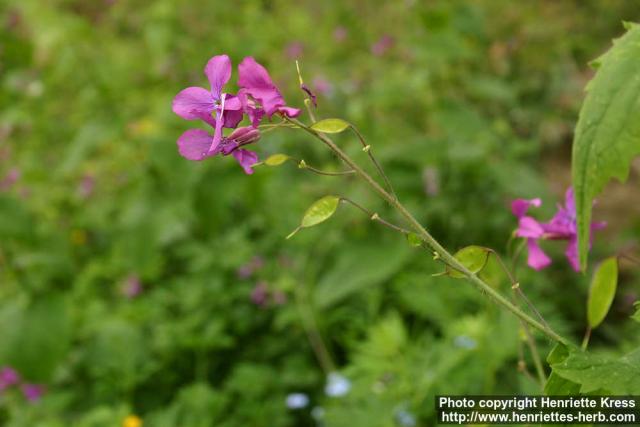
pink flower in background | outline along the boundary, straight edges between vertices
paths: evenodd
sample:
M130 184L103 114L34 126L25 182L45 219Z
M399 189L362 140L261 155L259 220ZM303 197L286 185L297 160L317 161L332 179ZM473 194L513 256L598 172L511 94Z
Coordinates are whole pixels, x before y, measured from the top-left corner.
M263 66L256 62L253 57L246 57L239 65L239 75L238 84L241 88L239 95L245 107L245 110L257 107L249 102L249 96L260 103L260 108L266 115L270 117L277 112L289 117L297 117L301 111L295 108L287 107L285 102L280 92L273 82L267 71Z
M33 403L37 401L44 395L45 391L44 385L24 383L21 387L23 393L26 399Z
M374 55L379 56L383 55L390 49L395 45L395 40L391 35L385 34L378 39L371 47L371 51Z
M141 281L137 275L131 275L125 279L122 289L122 294L128 298L134 298L140 294L143 289Z
M232 155L244 170L246 174L253 174L252 166L258 162L258 157L256 153L245 149L239 148L260 140L260 131L252 127L242 127L235 130L227 137L222 137L220 141L216 144L213 136L201 129L191 129L183 133L179 138L177 142L179 149L179 153L184 157L190 160L199 161L219 154L223 156ZM211 149L215 144L215 148Z
M18 168L14 168L10 169L2 180L0 180L0 191L6 191L10 190L21 177L21 172Z
M174 98L172 107L175 114L187 120L203 120L215 128L213 140L209 151L215 150L222 137L222 127L235 128L242 119L243 115L242 106L237 96L223 92L223 88L230 79L232 68L230 58L226 55L219 55L211 58L206 65L204 72L210 83L210 90L199 87L190 87L183 90Z
M80 198L85 199L92 195L95 187L95 179L93 175L87 174L82 178L78 187L78 194Z
M20 377L16 370L10 367L6 366L0 370L0 392L10 387L16 385L20 381Z
M263 281L259 281L256 285L252 291L250 296L252 303L260 307L264 307L267 305L268 295L269 293L267 284Z
M334 39L338 42L342 42L346 40L348 36L348 29L343 26L339 26L334 29L333 34Z
M260 256L255 256L247 263L239 267L237 271L237 274L240 279L246 279L252 276L257 270L261 269L264 265L264 259Z
M333 85L330 81L325 78L321 76L318 76L313 79L312 84L317 92L324 96L331 96L334 89Z
M288 44L285 49L286 55L289 59L298 59L302 56L304 49L304 44L299 41L295 41Z
M512 213L520 220L515 236L526 238L528 251L528 265L536 270L540 270L551 264L551 260L544 252L539 245L539 240L568 240L568 245L565 254L570 264L575 271L580 271L578 248L576 214L573 191L570 186L565 193L565 205L558 205L558 210L554 216L549 222L541 223L526 214L529 208L542 206L539 198L529 200L523 199L517 199L512 202L511 207ZM591 231L602 229L607 225L603 222L592 222Z

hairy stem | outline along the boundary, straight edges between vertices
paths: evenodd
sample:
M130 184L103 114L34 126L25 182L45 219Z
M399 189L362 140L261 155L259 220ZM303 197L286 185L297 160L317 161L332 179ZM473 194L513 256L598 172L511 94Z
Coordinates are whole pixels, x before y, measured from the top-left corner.
M372 152L371 146L367 144L363 136L360 132L354 125L350 125L350 127L354 132L357 136L364 150L368 155L371 161L374 165L378 172L382 177L384 179L385 183L391 194L397 201L397 196L389 179L385 173L383 169L377 160L374 156Z
M285 117L287 121L296 125L324 143L347 165L352 169L377 193L386 201L397 210L423 241L447 264L459 271L481 292L488 295L498 304L510 311L516 316L544 334L551 339L566 345L571 345L569 340L559 335L550 328L528 315L468 269L462 264L435 239L431 235L400 202L383 188L345 153L324 134L314 130L297 120Z

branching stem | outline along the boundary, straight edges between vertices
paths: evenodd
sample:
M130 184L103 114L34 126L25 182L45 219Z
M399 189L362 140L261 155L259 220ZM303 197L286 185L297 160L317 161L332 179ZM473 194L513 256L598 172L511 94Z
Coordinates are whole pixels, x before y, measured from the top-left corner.
M461 272L466 278L471 283L479 290L490 297L498 304L510 311L516 316L554 341L567 345L571 345L569 340L559 335L549 327L528 315L472 272L463 265L435 239L397 199L383 188L331 140L324 134L316 131L295 119L284 117L285 120L296 125L325 144L332 151L359 176L378 194L393 207L394 207L423 241L448 265Z

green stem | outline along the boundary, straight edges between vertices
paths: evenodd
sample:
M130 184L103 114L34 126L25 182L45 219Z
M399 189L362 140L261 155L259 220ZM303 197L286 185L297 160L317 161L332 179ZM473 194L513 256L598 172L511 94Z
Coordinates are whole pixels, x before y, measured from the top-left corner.
M586 351L587 348L589 343L592 331L592 330L591 326L588 326L585 332L581 347L583 351Z
M551 339L566 345L571 345L569 340L559 335L551 329L525 313L464 266L450 253L435 240L430 234L398 200L385 190L380 185L324 134L316 131L295 119L284 117L288 121L298 126L327 145L340 159L352 169L377 193L386 201L395 208L426 244L446 263L462 273L478 290L489 295L498 304L510 311L516 316L544 334Z
M350 127L354 132L357 136L364 150L368 155L371 161L374 165L378 172L384 180L386 185L393 197L397 200L397 196L389 179L385 173L383 169L377 160L374 156L372 152L371 146L367 144L363 136L360 132L354 125L350 125Z
M335 371L335 365L323 340L314 317L311 307L307 300L306 290L303 284L299 284L296 288L295 294L297 306L302 322L302 324L312 349L323 371L327 374Z
M393 230L401 233L407 236L410 232L407 230L383 219L375 212L371 211L352 200L344 197L340 197L340 200L350 204L363 212L368 215L371 220L379 223Z

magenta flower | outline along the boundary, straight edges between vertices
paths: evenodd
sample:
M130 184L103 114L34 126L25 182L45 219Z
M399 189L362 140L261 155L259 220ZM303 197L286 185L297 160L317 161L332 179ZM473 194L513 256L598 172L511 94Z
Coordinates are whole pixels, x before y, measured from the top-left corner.
M304 49L304 44L299 41L295 41L288 44L285 49L286 55L289 59L296 59L301 57L303 53Z
M348 29L342 26L339 26L334 29L333 34L334 39L338 42L342 42L345 41L348 36Z
M516 236L526 238L528 251L528 265L537 271L546 267L551 263L551 259L546 255L539 245L538 240L568 240L568 245L565 254L570 264L575 271L581 271L578 256L578 247L575 205L573 191L570 186L565 193L565 206L559 205L558 210L552 219L546 223L541 223L526 214L530 206L538 207L542 204L539 198L529 200L521 199L514 200L511 205L512 212L519 220L519 225L516 231ZM606 224L602 222L594 222L590 225L592 231L604 228Z
M0 392L10 387L16 385L20 381L20 377L18 373L13 368L9 367L3 367L0 371Z
M37 384L32 384L24 383L21 387L23 393L26 399L31 402L35 402L39 400L45 392L45 386Z
M252 291L250 297L252 303L260 307L264 307L267 305L267 301L269 292L266 282L260 280L256 285Z
M126 278L123 284L122 290L122 294L128 298L134 298L140 294L143 289L141 281L137 275L131 275Z
M245 149L239 149L243 146L257 141L260 137L260 130L249 126L236 129L227 137L222 137L218 143L215 142L215 137L203 130L199 129L192 129L188 130L181 135L177 142L180 154L187 159L197 161L219 154L226 156L230 154L235 158L247 174L253 174L252 166L259 161L256 153Z
M386 34L381 37L371 46L371 50L374 55L378 56L382 56L395 45L395 38L387 34Z
M230 58L226 55L219 55L211 58L206 65L204 71L210 83L211 89L209 90L199 87L188 87L177 94L173 101L173 111L179 116L188 120L204 120L215 128L213 140L212 149L215 149L222 138L222 127L235 128L243 118L242 104L237 96L222 92L224 86L230 78L232 70Z
M287 107L285 102L280 92L273 82L267 71L263 66L256 62L253 57L246 57L239 65L239 77L238 84L241 88L238 94L247 112L255 126L254 118L262 109L266 115L270 117L276 112L291 117L297 117L301 111L295 108ZM253 103L249 97L260 103L260 108Z
M17 182L20 179L21 173L20 169L14 167L8 171L6 175L0 182L0 191L7 191L11 189Z

